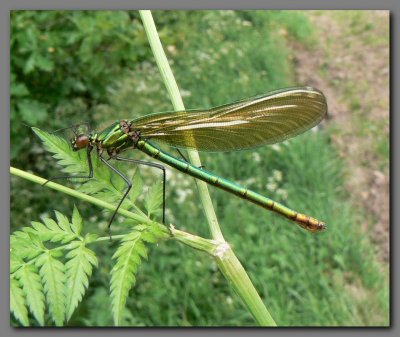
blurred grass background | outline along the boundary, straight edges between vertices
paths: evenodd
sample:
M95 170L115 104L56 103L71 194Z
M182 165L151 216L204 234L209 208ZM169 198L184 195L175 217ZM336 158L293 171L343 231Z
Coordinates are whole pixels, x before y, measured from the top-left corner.
M389 324L389 285L388 266L377 260L373 245L360 229L359 219L363 217L363 210L353 208L349 193L343 189L346 169L330 139L330 128L315 132L309 132L282 144L232 153L201 154L203 165L212 172L247 186L294 209L326 221L329 230L316 235L310 235L283 219L221 191L209 188L226 239L233 247L275 320L279 326L373 326ZM134 118L144 114L173 110L149 48L137 11L14 11L11 15L11 165L45 177L57 176L58 168L25 123L47 130L53 130L82 121L90 121L96 128L119 118ZM206 108L288 86L308 84L296 82L291 42L316 49L315 29L304 13L293 11L154 11L153 15L187 108ZM148 262L141 266L136 285L130 296L124 324L136 326L247 326L255 324L210 258L170 240L152 247ZM75 201L50 190L11 177L11 232L56 209L69 215ZM167 221L184 230L208 237L206 222L191 178L168 169L167 194ZM91 326L112 325L108 288L112 246L96 247L101 264L92 277L88 292L69 324ZM104 231L109 217L84 204L78 206L87 221L86 227L92 231ZM149 180L160 179L153 170L144 168L140 171ZM388 152L379 150L384 157L388 164ZM144 158L138 153L130 153L134 158Z

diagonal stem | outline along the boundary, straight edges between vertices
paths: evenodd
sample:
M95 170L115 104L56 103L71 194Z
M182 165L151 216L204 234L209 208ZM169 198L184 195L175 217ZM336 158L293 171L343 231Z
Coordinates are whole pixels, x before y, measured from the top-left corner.
M214 256L217 264L225 277L240 297L259 325L264 326L276 326L275 322L266 308L243 267L228 244L224 240L209 194L207 184L199 180L195 180L198 188L200 197L207 219L213 239L219 243L220 248ZM152 50L160 72L172 102L175 110L185 110L183 102L176 82L160 41L151 12L148 10L140 10L140 15ZM189 161L194 165L200 167L201 163L197 151L189 150Z
M87 202L91 203L101 208L113 211L115 210L115 205L103 201L94 197L85 194L54 182L49 182L45 179L22 170L10 166L10 173L21 178L25 179L43 186L43 184L47 181L46 188L50 188ZM214 256L218 248L219 243L215 241L206 239L183 231L176 229L172 224L168 229L166 226L159 224L160 227L166 234L171 235L178 241L193 248L203 251ZM152 221L143 215L133 213L124 209L119 208L117 213L118 213L128 218L144 223L148 223ZM95 241L109 240L109 236L103 238L99 238ZM114 238L118 238L122 236L114 236Z

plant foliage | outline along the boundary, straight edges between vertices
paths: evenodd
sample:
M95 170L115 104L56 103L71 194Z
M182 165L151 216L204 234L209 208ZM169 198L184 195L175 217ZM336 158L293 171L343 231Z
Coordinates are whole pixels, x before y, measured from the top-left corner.
M42 221L32 221L31 225L13 233L11 237L10 293L11 303L11 311L16 319L24 326L31 325L28 313L31 313L37 324L42 326L51 324L46 320L46 311L55 325L61 326L67 323L82 300L89 286L89 279L93 272L93 268L98 267L98 258L89 245L108 241L108 237L101 238L92 233L83 234L83 219L75 206L70 219L60 212L55 211L55 219L43 217ZM154 243L166 236L162 226L150 219L151 214L158 213L162 198L162 185L155 183L143 201L147 206L149 216L147 222L140 224L130 221L127 233L116 237L119 245L113 256L115 264L111 271L110 292L114 321L116 325L121 324L129 291L136 282L136 274L142 258L148 258L146 243ZM86 157L79 153L73 151L66 140L34 128L35 133L41 138L46 148L63 167L63 172L72 175L81 175L87 172L87 164ZM124 185L112 176L107 168L94 158L94 178L83 183L79 188L84 192L114 203L122 196ZM146 216L133 202L141 193L142 185L138 170L133 180L137 182L128 201L121 206Z

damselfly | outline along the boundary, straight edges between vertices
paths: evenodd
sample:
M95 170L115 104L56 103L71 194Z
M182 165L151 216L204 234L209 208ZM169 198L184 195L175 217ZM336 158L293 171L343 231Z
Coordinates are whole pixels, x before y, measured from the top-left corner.
M194 149L200 151L230 151L277 143L302 133L318 124L325 116L327 109L325 97L320 91L309 87L296 87L277 91L205 110L191 110L152 114L132 120L120 119L99 133L91 131L75 135L71 142L74 151L86 149L89 171L88 176L78 178L93 178L91 153L94 148L101 161L124 180L127 187L109 222L110 226L119 208L131 189L132 184L123 174L109 163L108 159L121 160L156 167L163 170L163 202L163 223L165 220L165 168L159 164L120 157L120 153L129 149L137 149L178 170L283 216L295 222L303 228L312 232L323 230L326 226L323 222L290 209L283 205L259 194L189 163L184 159L179 159L153 145L153 141L159 141L178 149ZM105 159L103 154L107 154L109 158Z

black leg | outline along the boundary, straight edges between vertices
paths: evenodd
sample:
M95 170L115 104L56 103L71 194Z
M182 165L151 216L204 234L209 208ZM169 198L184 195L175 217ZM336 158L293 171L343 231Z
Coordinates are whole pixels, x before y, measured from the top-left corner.
M82 123L71 125L67 127L61 128L51 132L48 133L53 134L55 134L59 132L71 129L76 129L72 131L76 134L75 132L78 126L82 125L86 125L88 129L88 134L89 134L91 130L90 123L88 122L82 122Z
M189 162L183 154L177 147L176 149L177 151L184 160L185 162L189 163ZM203 169L206 167L202 165L199 167L197 168Z
M93 178L93 167L91 157L91 152L93 148L91 147L87 147L87 159L89 168L89 172L87 176L73 176L69 175L59 176L53 177L47 180L42 186L45 186L48 182L56 180L66 179L70 180L75 179L88 179L86 180Z
M112 156L111 158L116 160L121 161L129 162L138 164L157 168L162 170L163 172L163 217L162 215L163 220L163 224L165 224L165 219L166 199L166 172L165 167L159 164L145 161L127 158L125 158L117 156Z
M115 173L121 177L125 182L127 186L126 190L123 195L110 219L108 226L108 230L110 238L110 242L111 240L111 235L110 228L113 221L122 203L128 194L132 186L132 184L127 177L124 176L119 170L114 167L105 159L100 155L99 156L100 160Z
M184 160L184 161L188 162L188 161L181 151L177 148L176 149L176 150L179 154Z

